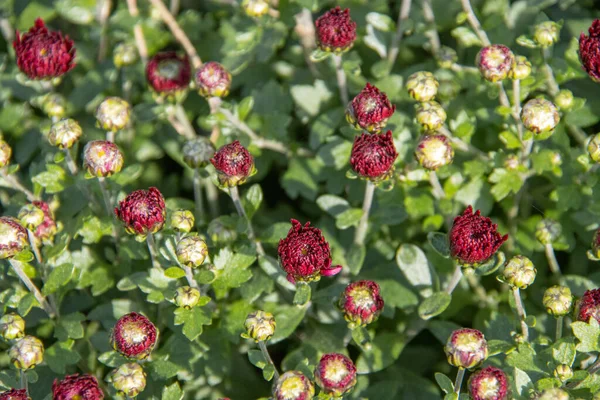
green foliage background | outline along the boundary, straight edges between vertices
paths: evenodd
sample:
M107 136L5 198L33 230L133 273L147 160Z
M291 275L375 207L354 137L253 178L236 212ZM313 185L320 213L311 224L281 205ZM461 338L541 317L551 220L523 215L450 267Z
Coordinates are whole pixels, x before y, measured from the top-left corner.
M598 326L584 324L553 346L554 319L545 314L541 301L544 289L558 281L549 272L543 248L535 239L535 226L544 216L561 221L562 235L554 246L567 284L577 297L600 282L597 265L585 257L600 214L597 172L582 145L568 135L568 124L593 134L600 118L600 93L578 64L577 39L597 15L593 1L509 0L473 1L473 6L493 43L503 43L532 62L534 73L521 83L522 100L549 93L540 49L520 45L535 23L548 19L563 22L560 41L553 48L550 64L559 84L576 95L576 107L561 114L561 121L551 138L536 142L526 164L516 170L505 169L505 160L521 148L508 109L499 106L497 87L482 80L472 67L481 43L464 19L459 1L433 0L436 27L425 21L420 2L414 1L396 62L390 72L385 61L400 5L398 1L341 1L358 25L358 43L343 57L351 98L369 81L385 92L398 109L389 122L399 154L393 190L376 190L366 245L357 249L351 239L360 217L365 181L347 179L348 161L355 131L345 122L331 59L314 65L316 75L309 68L295 28L295 15L306 7L315 17L336 4L320 0L279 0L279 18L249 19L236 2L183 1L177 20L203 59L222 62L233 73L233 87L225 105L262 137L310 150L315 156L285 155L257 147L221 114L211 115L207 101L191 90L183 105L198 134L207 135L216 123L222 132L216 147L238 139L254 154L258 172L240 191L269 257L258 261L227 193L220 192L221 222L238 233L235 241L209 241L211 272L199 271L196 276L215 303L190 310L178 309L168 301L184 280L152 271L145 244L123 236L117 254L111 240L111 221L101 209L90 206L81 187L102 198L96 181L70 175L61 156L45 139L51 122L38 104L42 89L18 73L11 44L0 39L0 130L13 149L12 165L19 164L18 178L37 193L61 203L56 215L63 226L53 245L42 249L52 273L43 288L61 302L61 317L50 321L5 267L0 282L0 301L4 311L26 315L28 333L42 337L46 346L45 364L27 373L33 399L49 398L52 379L77 371L94 373L101 378L124 360L110 349L108 335L117 318L129 311L143 311L161 330L160 344L145 367L149 382L140 399L214 399L226 396L239 400L270 396L270 385L251 361L256 361L255 344L240 338L246 313L260 308L274 313L279 329L269 344L270 353L282 370L299 369L309 376L322 353L347 352L356 363L361 377L348 399L438 399L442 394L434 378L435 371L454 376L444 357L443 345L451 331L463 325L483 330L497 356L488 362L503 367L511 377L514 398L528 398L533 391L561 384L551 377L555 364L580 362L590 352L598 351ZM131 17L124 1L114 3L106 28L110 57L100 63L96 60L102 28L96 19L98 4L95 0L9 1L2 4L2 17L24 32L38 16L76 42L78 64L55 90L67 100L67 115L80 123L85 133L74 154L79 165L84 142L103 138L105 133L95 126L94 109L108 95L122 96L122 82L132 81L133 122L130 128L118 134L117 141L125 155L125 169L108 181L120 199L135 189L157 186L164 194L170 211L180 208L193 209L192 170L183 164L181 150L184 140L165 119L165 106L157 104L146 84L143 63L117 70L110 56L115 44L134 41L131 27L141 23L150 55L164 49L179 49L178 43L146 1L139 1L140 17ZM507 255L524 254L533 260L539 273L534 285L522 293L528 313L537 318L530 343L516 346L512 333L519 329L509 290L491 274L479 278L486 291L483 299L462 281L444 313L424 322L419 316L419 305L442 287L453 269L452 261L437 253L431 243L441 237L429 233L448 230L443 224L469 205L481 211L512 236L503 249ZM454 135L489 154L489 161L457 149L454 163L438 171L446 198L435 199L426 174L414 160L413 152L422 129L414 121L414 103L403 88L407 76L418 70L433 71L441 84L438 98L448 114L448 126ZM290 217L321 227L332 247L334 262L351 272L340 277L324 278L314 286L310 306L293 306L293 288L286 284L275 258L277 241L288 233ZM380 320L367 328L373 337L371 351L355 344L335 302L349 279L373 279L381 285L386 307ZM459 69L440 69L430 51L430 29L438 30L442 43L457 50ZM15 216L27 199L0 177L2 214ZM166 228L158 236L163 267L173 266L173 233ZM1 387L19 386L5 351L0 354ZM600 388L600 380L581 372L578 396L588 398ZM443 390L449 384L438 374ZM28 273L38 274L33 261ZM415 338L409 329L422 328ZM509 214L518 203L518 215Z

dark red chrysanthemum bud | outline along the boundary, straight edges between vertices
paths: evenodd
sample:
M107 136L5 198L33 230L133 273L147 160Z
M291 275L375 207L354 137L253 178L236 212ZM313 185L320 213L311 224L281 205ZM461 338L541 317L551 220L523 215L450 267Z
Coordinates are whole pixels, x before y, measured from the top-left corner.
M368 82L365 87L351 102L348 106L346 112L347 121L358 129L364 129L370 132L378 132L385 126L388 120L394 112L396 107L391 104L385 93L380 91L377 87L373 86Z
M515 62L515 58L511 50L507 47L503 45L491 45L482 48L478 54L476 60L477 65L483 78L491 82L496 82L507 78Z
M579 39L579 57L583 68L593 81L600 82L600 20L596 18L588 30L590 36L587 36L582 32Z
M444 348L447 358L448 363L453 366L460 368L470 369L478 366L486 360L488 356L488 346L483 333L475 329L467 328L461 328L452 332Z
M382 311L384 306L384 301L380 294L380 287L376 282L368 280L361 280L347 285L339 301L339 305L343 312L345 320L348 321L351 328L367 325L376 320Z
M393 165L398 155L393 141L392 132L388 130L386 134L371 134L363 133L355 138L350 159L350 163L354 171L362 177L368 179L375 181L383 180L389 177L393 172Z
M450 249L452 257L464 266L476 266L486 261L494 255L500 247L508 238L508 234L502 236L497 230L497 225L492 223L491 219L482 216L478 209L474 214L472 206L468 206L462 215L455 217L453 225L449 235Z
M356 23L350 17L350 9L343 10L338 6L328 11L316 20L315 24L319 48L324 51L340 53L349 50L356 39Z
M135 312L132 312L121 317L116 323L111 335L111 343L114 349L125 357L137 359L144 359L149 356L156 344L159 334L158 330L150 320L144 316Z
M278 246L278 253L282 267L286 271L288 280L293 283L297 281L304 282L319 280L321 276L331 276L341 272L342 266L331 266L332 261L330 249L328 242L324 238L320 229L314 227L310 227L310 221L303 226L298 220L291 219L292 227L285 238L281 239Z
M87 143L84 149L84 167L90 175L97 177L107 177L112 175L121 171L124 162L122 153L117 145L110 141L98 140Z
M41 18L38 18L28 32L22 35L17 31L13 44L19 69L31 79L51 79L61 76L75 67L74 59L76 51L74 46L74 42L67 36L63 36L61 32L49 31Z
M27 230L21 225L17 219L10 217L0 217L0 259L6 259L14 256L25 249L29 246L28 235Z
M184 93L188 87L191 79L191 68L187 56L179 56L176 52L170 51L157 54L150 59L146 67L146 77L148 82L156 93L163 95L175 96L175 98L180 98L180 95Z
M147 190L137 190L131 193L123 200L119 203L119 207L115 207L115 215L125 224L125 228L128 233L144 236L150 233L155 233L161 230L166 220L166 209L164 199L160 191L156 187L151 187Z
M104 395L98 384L97 380L94 376L87 374L82 375L74 374L65 377L63 380L59 381L55 379L52 386L53 396L53 400L100 400L104 399Z
M201 95L205 97L226 97L229 93L232 80L231 74L224 66L217 62L212 61L203 64L196 72L195 77L195 82Z
M577 319L584 322L588 322L591 317L595 319L600 323L600 289L594 289L586 291L579 301L577 305Z
M469 392L473 400L506 400L508 397L508 382L506 374L500 369L492 366L488 366L472 374L468 382Z
M356 373L356 368L351 359L342 354L336 353L331 353L323 355L315 369L315 381L321 388L324 393L336 397L340 397L352 390L355 385L357 380Z
M0 400L28 400L32 399L27 395L27 390L25 389L11 389L11 390L4 392L0 394Z
M40 209L44 214L44 218L42 223L38 225L34 232L35 237L42 242L51 243L53 239L57 232L57 225L53 214L49 207L48 203L41 201L35 201L31 204Z
M229 144L222 146L214 155L210 160L217 171L220 184L226 187L231 187L243 184L250 177L256 173L253 157L243 145L237 140Z

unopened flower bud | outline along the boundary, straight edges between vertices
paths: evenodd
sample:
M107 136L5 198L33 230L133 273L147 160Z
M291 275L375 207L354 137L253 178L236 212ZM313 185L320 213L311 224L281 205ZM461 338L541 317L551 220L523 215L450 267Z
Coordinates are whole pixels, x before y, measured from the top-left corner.
M210 163L210 159L214 156L216 149L210 140L205 137L201 136L188 141L183 145L182 150L184 162L191 168L202 168Z
M598 229L594 234L593 239L591 245L591 249L592 253L596 258L600 258L600 229Z
M422 136L415 150L415 156L420 165L424 168L430 170L436 170L441 167L449 164L453 161L454 153L450 140L445 135L427 135Z
M112 372L110 379L114 388L120 393L130 398L135 397L145 389L146 385L146 375L141 366L136 363L127 363L121 365Z
M591 290L587 290L578 302L576 309L576 314L578 321L589 322L590 318L593 318L600 322L600 289L595 289Z
M7 142L3 140L0 135L0 168L2 168L9 164L12 154L12 149Z
M44 243L52 244L52 242L58 230L53 211L48 203L41 201L34 201L32 204L43 212L44 218L42 224L38 225L34 232L34 235L36 239Z
M11 361L17 369L24 370L30 369L41 363L43 360L44 350L43 343L37 338L33 336L25 336L12 345L8 353Z
M537 272L531 260L523 255L518 255L511 258L506 265L503 272L503 277L504 281L514 288L525 289L534 282Z
M569 394L565 391L559 388L550 388L552 389L547 389L542 392L536 399L537 400L569 400L570 398Z
M28 235L27 231L20 223L17 219L10 217L0 217L0 259L4 259L11 258L25 249L29 247Z
M457 62L458 58L456 50L450 47L446 46L441 46L436 55L436 60L440 68L449 69Z
M554 98L554 103L562 110L568 111L573 107L574 101L574 97L571 91L567 89L564 89L559 91L559 92Z
M172 213L171 220L171 225L172 229L178 232L189 233L194 226L195 219L193 213L188 210L179 209Z
M55 92L51 92L43 96L39 101L40 107L44 113L50 117L63 118L66 112L67 102L64 96L60 94Z
M542 245L551 244L557 240L560 236L562 232L562 228L559 222L548 218L547 218L540 221L536 226L535 235L537 239Z
M438 103L434 101L427 102L421 102L416 108L416 118L417 122L421 125L427 130L436 130L442 127L447 117L446 113L443 107Z
M439 85L438 81L431 72L425 71L419 71L409 76L406 83L406 88L411 98L420 102L427 102L433 100L437 94Z
M509 393L509 386L506 374L500 369L492 366L488 366L472 374L469 379L468 384L469 392L473 400L507 400Z
M363 133L355 137L350 158L350 163L354 171L363 178L378 182L388 179L393 173L393 166L398 154L395 147L391 131L388 130L385 134L373 134Z
M159 53L153 56L146 65L146 78L153 91L156 96L172 101L182 102L187 93L191 79L191 67L187 55L180 55L173 51L169 51Z
M287 371L281 375L273 389L273 400L309 400L313 398L315 391L313 383L304 375L298 371Z
M113 52L113 62L117 68L121 68L125 66L130 66L136 63L139 58L139 54L136 45L132 43L119 43L115 48Z
M111 344L114 349L125 357L135 359L144 359L149 356L156 344L159 334L158 330L150 320L144 316L134 312L132 312L121 317L115 325L111 334Z
M31 400L31 399L28 395L26 389L11 389L11 390L0 393L0 400Z
M547 312L555 317L561 317L567 315L570 311L573 304L573 297L569 288L565 286L552 286L545 291L543 297L543 304L546 308Z
M510 78L516 80L522 80L530 76L532 69L532 65L525 56L516 56L514 64L513 64L509 73Z
M27 228L26 229L34 231L37 227L43 223L44 219L44 214L43 210L33 204L27 204L21 208L19 212L18 217L23 227Z
M594 162L599 163L600 163L600 133L598 133L592 137L589 142L587 148L590 157Z
M264 0L243 0L242 7L247 15L251 17L260 17L268 13L270 7L268 2Z
M356 368L352 360L343 354L335 353L323 354L315 369L315 381L321 388L323 393L335 397L341 397L352 390L356 384L357 380L356 372Z
M55 379L52 386L53 400L100 400L104 399L104 395L98 384L96 377L88 374L78 375L80 374L67 375L63 380L59 381Z
M96 113L97 125L107 131L116 132L126 127L129 122L131 113L131 107L127 101L118 97L107 97L97 108Z
M380 294L380 287L375 281L361 280L347 285L339 300L339 308L343 311L345 319L351 328L358 326L364 326L376 321L383 309L384 305L384 301Z
M506 79L514 64L515 58L511 50L507 47L503 45L490 45L481 49L476 58L476 63L483 78L491 82L496 82Z
M539 98L536 98L528 101L523 107L521 113L521 121L527 129L537 134L552 131L560 121L560 115L555 105L551 102L547 100Z
M560 34L560 25L555 22L551 21L546 21L536 25L534 29L533 39L536 43L542 47L548 47L553 45L558 42Z
M226 97L229 93L231 85L232 79L231 73L221 64L217 62L212 61L203 64L195 73L195 82L200 94L205 97Z
M595 19L592 23L588 30L589 36L581 32L579 40L579 56L582 67L588 74L593 81L600 82L600 19Z
M63 119L53 124L49 132L48 139L51 145L56 146L62 149L67 149L72 147L74 143L76 143L82 135L82 128L76 120L68 118L67 119Z
M200 299L201 295L198 289L188 286L185 286L177 288L174 299L176 307L182 307L188 309L195 307L198 303Z
M388 120L394 112L396 107L390 103L385 93L380 91L377 87L367 83L364 89L351 101L346 110L346 118L348 122L358 129L364 129L370 132L378 132L385 126Z
M121 171L124 162L122 153L117 145L110 141L96 140L87 143L84 149L84 167L88 172L90 174L96 177L107 177L112 175Z
M484 337L483 333L477 330L468 328L463 328L454 331L449 337L444 349L447 357L448 363L453 366L460 368L470 369L478 366L486 360L488 355L488 349L487 342Z
M119 220L123 222L127 233L138 235L143 237L149 234L153 234L159 231L163 228L166 218L166 207L162 193L156 187L151 187L147 190L136 190L126 196L123 200L119 202L119 206L115 208L115 214Z
M237 140L229 144L222 146L214 155L210 160L217 171L218 178L221 185L225 187L231 187L240 185L246 182L248 178L254 175L256 171L254 159L247 149Z
M352 47L356 38L356 24L351 18L349 9L342 10L339 6L331 9L321 16L315 22L315 27L318 45L321 50L329 52L340 53L347 51Z
M504 162L504 167L509 170L515 170L519 167L520 163L520 159L517 155L511 154L512 155L508 155Z
M178 261L183 265L193 268L200 267L208 254L208 248L205 241L200 236L186 236L179 241L177 245L176 252Z
M22 338L25 333L25 322L22 317L17 314L11 313L3 315L0 319L0 335L4 340L9 341Z
M571 367L569 365L565 364L561 364L557 366L553 372L553 375L557 378L563 382L567 381L573 377L573 371Z
M256 342L267 341L274 335L276 327L276 322L273 315L271 313L259 310L248 314L244 323L244 327L246 331L243 337L254 339Z

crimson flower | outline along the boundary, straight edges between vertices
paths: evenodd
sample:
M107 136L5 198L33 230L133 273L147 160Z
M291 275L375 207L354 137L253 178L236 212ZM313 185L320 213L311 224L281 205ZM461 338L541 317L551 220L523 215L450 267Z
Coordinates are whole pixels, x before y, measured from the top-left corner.
M577 319L584 322L588 322L591 317L595 319L600 323L600 288L586 291L579 301L577 308Z
M380 287L376 282L368 280L361 280L347 285L339 301L339 305L343 312L346 321L355 326L367 325L376 320L382 311L384 306L384 301L380 294Z
M41 201L34 201L32 204L36 207L42 210L44 214L44 218L42 223L36 229L34 233L36 238L43 242L52 241L57 231L57 225L54 219L53 214L49 207L48 203Z
M210 160L217 171L220 183L226 187L236 186L245 183L248 178L253 175L256 171L254 164L254 160L252 156L245 147L241 145L237 140L229 144L222 146L213 156Z
M75 374L67 376L61 381L54 380L52 387L53 395L53 400L100 400L104 399L104 395L101 389L99 388L97 380L94 376L87 374L81 375Z
M304 282L319 280L321 276L332 276L340 272L342 268L341 266L331 266L332 261L330 247L328 243L323 236L321 230L311 226L309 221L303 226L299 221L292 219L291 221L292 227L285 238L281 239L278 246L278 253L282 267L287 274L287 279L293 283L297 281Z
M346 111L346 117L348 121L358 129L362 128L370 132L379 131L386 125L387 121L395 111L396 107L391 104L385 93L380 91L377 87L373 86L368 82L365 87L350 103Z
M354 171L361 176L368 179L375 180L384 179L389 176L393 169L393 165L398 155L393 142L392 132L388 130L386 134L370 134L364 133L356 137L351 152L350 163Z
M146 67L146 77L148 82L156 92L163 94L170 94L187 88L191 79L191 68L187 56L180 56L173 51L159 53L150 59Z
M61 76L75 67L74 59L76 52L73 41L67 36L63 36L61 32L49 31L41 18L38 18L28 32L21 35L18 30L13 45L16 55L18 68L31 79L51 79Z
M315 24L319 47L324 51L341 52L349 50L356 39L356 23L350 17L350 9L341 10L338 5L324 14L316 20Z
M493 256L504 242L508 239L508 234L502 236L497 230L497 225L492 223L491 219L482 216L478 209L474 214L472 206L468 206L462 215L455 217L453 225L449 234L450 249L452 257L459 261L462 265L475 265L483 263Z
M132 312L123 316L117 321L111 335L111 343L114 349L127 358L144 359L149 356L157 342L159 332L152 322L144 316L135 312Z
M588 37L582 32L579 39L579 57L583 68L593 81L600 82L600 20L596 18L588 29L589 35Z
M156 187L151 187L147 190L137 190L131 193L123 200L119 203L119 207L115 207L115 213L118 219L124 222L126 231L131 234L136 234L144 236L150 233L155 233L161 230L165 222L166 216L166 209L164 199L160 191Z
M473 400L506 400L508 397L508 381L505 373L500 369L492 366L488 366L472 374L468 382L469 392Z
M0 394L0 400L30 400L30 398L27 394L27 393L26 389L11 389Z
M315 369L315 381L322 389L324 393L331 395L335 397L340 397L352 390L356 383L356 368L352 360L343 354L335 353L330 353L322 356L318 364Z

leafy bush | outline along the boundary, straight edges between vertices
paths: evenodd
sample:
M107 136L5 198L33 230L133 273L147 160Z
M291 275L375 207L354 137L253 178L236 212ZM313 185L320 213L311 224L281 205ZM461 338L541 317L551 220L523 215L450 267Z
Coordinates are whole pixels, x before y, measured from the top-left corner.
M1 397L38 399L109 398L180 399L333 398L360 399L527 399L600 399L600 292L595 263L600 256L598 173L600 135L592 136L599 121L600 27L592 1L518 0L343 1L340 8L321 0L177 1L9 0L1 3L0 108L0 258L5 259L0 282L1 389L14 391Z

